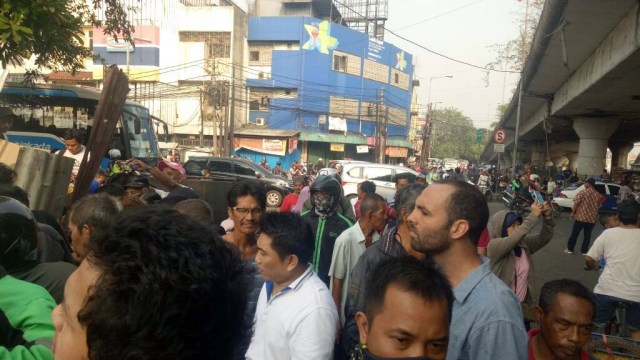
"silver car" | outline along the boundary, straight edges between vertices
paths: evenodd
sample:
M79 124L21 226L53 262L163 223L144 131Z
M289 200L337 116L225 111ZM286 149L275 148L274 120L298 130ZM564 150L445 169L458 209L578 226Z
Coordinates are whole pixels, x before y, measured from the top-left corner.
M345 196L350 199L357 196L357 184L366 180L372 181L376 186L376 192L387 200L395 191L395 175L402 173L409 173L410 182L414 182L419 173L413 170L403 166L380 164L357 161L351 162L346 161L339 163L343 166L341 177Z

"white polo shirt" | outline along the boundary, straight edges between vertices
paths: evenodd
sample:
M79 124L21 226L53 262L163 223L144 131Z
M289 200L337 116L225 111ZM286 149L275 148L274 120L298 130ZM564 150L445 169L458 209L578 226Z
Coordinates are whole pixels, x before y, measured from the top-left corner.
M246 354L246 360L276 360L299 359L332 360L338 317L337 310L327 287L312 270L310 265L303 274L280 292L271 298L271 293L274 285L271 281L266 281L259 296L254 323L254 331L249 348Z

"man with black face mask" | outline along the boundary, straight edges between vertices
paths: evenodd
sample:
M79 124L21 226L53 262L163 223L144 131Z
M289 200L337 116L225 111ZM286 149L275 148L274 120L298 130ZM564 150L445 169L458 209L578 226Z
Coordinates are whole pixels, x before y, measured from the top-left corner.
M387 258L374 268L366 282L364 312L357 312L356 317L361 345L352 355L352 360L389 360L394 359L437 360L446 358L450 325L452 313L453 294L448 280L430 262L407 256Z
M328 287L330 282L329 271L331 263L333 251L336 239L341 233L351 227L354 224L347 218L336 211L340 199L341 191L341 184L331 176L326 175L324 176L319 176L315 179L310 188L310 200L312 205L312 209L301 213L301 217L310 224L314 234L315 242L315 246L312 261L313 270Z

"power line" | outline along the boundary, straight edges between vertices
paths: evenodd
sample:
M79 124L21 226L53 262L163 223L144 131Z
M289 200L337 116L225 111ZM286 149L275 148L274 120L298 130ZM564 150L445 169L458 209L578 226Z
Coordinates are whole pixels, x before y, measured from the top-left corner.
M481 70L490 71L501 73L521 73L516 71L504 70L498 70L490 68L477 65L464 61L456 59L438 52L430 49L423 45L419 44L414 41L402 36L387 28L383 26L382 27L384 30L399 38L412 44L426 51L454 62L473 67ZM353 11L358 15L366 19L366 17L352 8L341 2L337 0L333 0L334 2L343 6Z

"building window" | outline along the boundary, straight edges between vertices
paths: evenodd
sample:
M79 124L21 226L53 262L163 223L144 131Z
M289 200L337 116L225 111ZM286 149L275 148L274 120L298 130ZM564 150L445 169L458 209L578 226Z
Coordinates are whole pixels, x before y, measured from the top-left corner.
M394 73L394 82L395 84L399 84L399 75L398 73Z
M334 55L333 62L333 69L336 71L342 72L346 72L347 68L347 56L339 55Z
M260 52L258 51L250 51L250 61L259 61L260 59Z
M179 34L179 41L184 42L205 42L205 59L227 58L231 57L231 32L199 32L181 31Z

